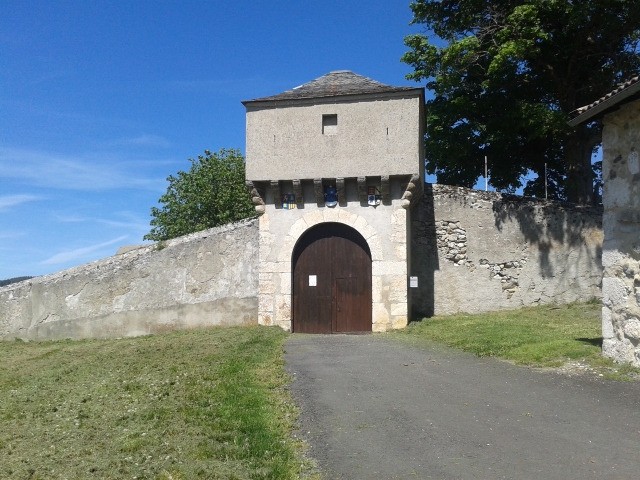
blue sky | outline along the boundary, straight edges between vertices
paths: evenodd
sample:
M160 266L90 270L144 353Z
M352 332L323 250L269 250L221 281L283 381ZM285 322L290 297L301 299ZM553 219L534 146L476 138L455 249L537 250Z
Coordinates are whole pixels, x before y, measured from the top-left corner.
M166 177L190 166L188 161L207 149L238 148L244 152L245 118L242 100L278 93L335 70L347 69L388 84L418 86L404 78L411 68L401 62L404 36L421 31L419 26L410 26L409 0L371 0L367 2L328 0L321 2L279 1L47 1L3 0L0 18L0 279L54 272L114 254L120 246L143 243L142 236L149 231L150 211L167 187Z

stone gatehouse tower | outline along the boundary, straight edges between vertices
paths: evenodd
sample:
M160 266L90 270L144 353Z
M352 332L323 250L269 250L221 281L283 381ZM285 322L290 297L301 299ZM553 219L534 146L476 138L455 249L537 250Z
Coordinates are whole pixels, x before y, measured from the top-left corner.
M389 86L348 71L334 71L303 85L276 95L242 102L246 108L246 177L259 217L259 265L258 322L264 325L275 325L297 332L338 332L383 331L406 326L410 311L410 289L411 257L409 249L411 207L420 199L423 182L423 124L424 92L422 88Z

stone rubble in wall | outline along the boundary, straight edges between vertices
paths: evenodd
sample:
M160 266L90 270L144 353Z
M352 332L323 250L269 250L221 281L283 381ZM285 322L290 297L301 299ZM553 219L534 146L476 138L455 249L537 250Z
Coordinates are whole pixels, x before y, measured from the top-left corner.
M443 220L437 223L436 233L437 239L437 245L445 259L449 260L457 266L465 266L473 272L476 268L475 264L467 257L467 231L461 226L459 221ZM480 267L488 269L491 279L500 280L502 286L502 290L507 294L507 298L511 298L519 287L518 278L521 270L527 262L526 256L520 259L496 263L492 263L485 259L480 259Z
M500 280L502 286L502 290L507 293L507 298L511 298L516 291L518 290L519 286L518 278L522 269L527 264L527 258L524 257L519 260L509 261L497 263L492 263L488 260L483 258L479 262L481 268L487 268L492 279Z
M458 266L466 265L472 267L472 262L468 259L467 252L467 235L466 230L462 228L459 221L453 221L444 220L437 222L436 228L437 246L442 252L445 258Z
M494 203L503 199L503 195L498 192L490 192L470 189L462 187L436 184L432 184L432 191L439 197L449 199L461 204L468 208L480 210L485 209L491 210Z

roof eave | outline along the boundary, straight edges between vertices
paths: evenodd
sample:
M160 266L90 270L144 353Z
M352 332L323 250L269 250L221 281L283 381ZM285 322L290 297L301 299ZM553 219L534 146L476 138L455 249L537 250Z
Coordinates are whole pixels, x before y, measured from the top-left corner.
M386 98L410 96L420 96L424 97L424 88L419 87L417 88L410 88L385 92L362 92L345 94L333 95L314 96L297 98L273 99L266 98L260 99L245 100L240 102L246 107L251 106L275 106L285 104L306 104L323 101L339 101L348 100L357 97L382 98Z
M639 81L615 94L573 118L567 122L569 126L574 127L603 115L617 106L626 100L631 100L634 96L640 92L640 81Z

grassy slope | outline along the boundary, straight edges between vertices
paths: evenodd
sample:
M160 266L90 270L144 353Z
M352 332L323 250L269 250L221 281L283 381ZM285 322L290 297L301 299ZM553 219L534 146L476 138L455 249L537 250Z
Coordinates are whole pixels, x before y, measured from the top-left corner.
M309 473L299 445L291 439L296 413L286 390L287 377L283 369L282 346L287 334L276 328L250 328L244 327L181 332L124 340L28 343L0 341L0 478L82 478L215 479L298 478ZM602 372L622 378L637 374L638 370L615 366L600 356L599 304L577 304L565 306L547 306L478 315L463 315L426 319L392 335L414 342L438 341L482 355L491 355L534 366L557 366L572 360L583 362Z
M625 366L616 365L601 356L600 303L566 305L548 305L511 311L492 312L475 315L464 314L431 318L416 322L397 334L401 338L423 341L436 341L471 352L480 356L495 356L522 364L540 367L558 367L574 360L586 365L595 372L611 377L625 379L637 374L638 370Z
M287 335L278 328L245 328L199 330L124 340L28 343L0 343L0 478L113 478L206 479L299 478L303 463L300 448L291 438L296 415L286 389L287 377L283 369L282 344Z

